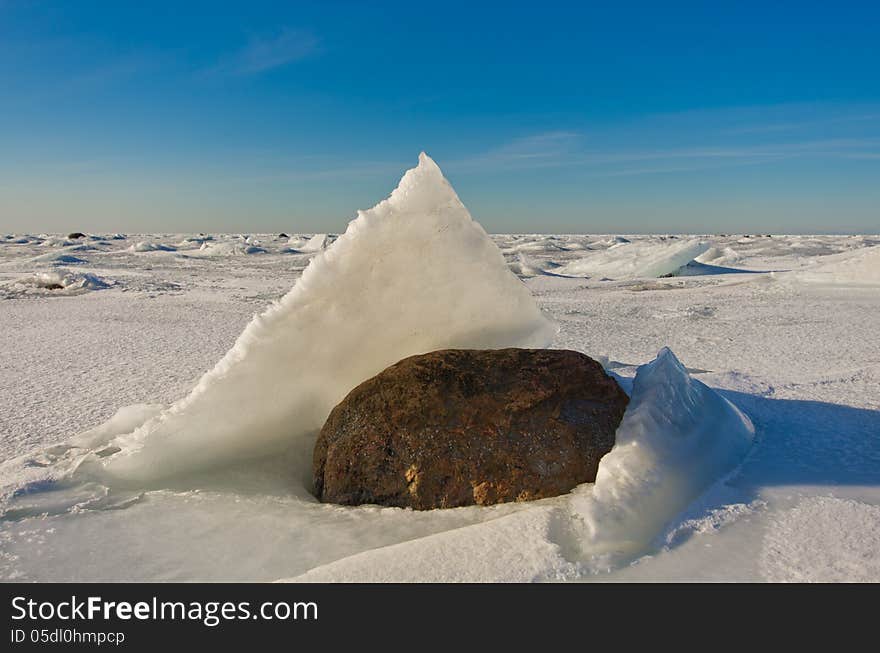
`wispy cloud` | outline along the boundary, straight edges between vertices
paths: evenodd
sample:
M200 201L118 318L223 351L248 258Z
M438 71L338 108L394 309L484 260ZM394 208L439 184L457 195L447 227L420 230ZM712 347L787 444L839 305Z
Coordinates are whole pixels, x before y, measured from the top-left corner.
M756 134L786 131L791 131L851 123L880 121L880 114L876 113L868 113L870 114L848 115L812 120L781 122L775 122L764 124L757 124L734 128L726 132L730 134Z
M528 169L563 165L577 154L580 136L577 132L549 131L528 136L516 138L480 154L464 158L439 161L444 170L465 171L475 173L488 170ZM366 179L397 176L415 164L414 160L388 160L368 159L355 161L337 158L317 157L301 157L295 162L289 162L278 166L275 172L251 178L252 180L301 182L308 181Z
M292 169L261 177L261 181L313 182L322 181L348 181L370 179L382 177L399 177L402 172L414 166L413 162L367 161L357 163L317 166L311 169Z
M824 139L749 146L673 148L639 152L603 153L588 153L572 161L572 165L606 165L605 175L632 175L701 170L721 167L773 163L788 159L821 158L831 159L870 158L880 147L880 139ZM645 167L644 162L652 162L651 166Z
M381 178L388 178L392 181L416 163L412 160L403 160L399 161L368 159L354 161L333 156L299 156L292 159L267 161L267 156L264 152L259 158L265 163L261 169L245 175L237 174L222 177L222 183L288 183L293 184L326 181L358 181Z
M70 75L59 83L59 88L65 92L72 92L102 88L117 82L133 78L146 71L155 69L163 65L167 58L163 54L143 52L139 53L118 55L111 60L97 64L92 67Z
M221 60L210 72L218 74L243 75L255 75L302 60L320 51L320 40L309 31L284 27L280 32L270 36L255 36L250 39L247 45Z
M456 174L475 175L498 172L540 170L565 168L585 177L617 177L685 173L736 167L775 164L798 159L852 160L859 159L872 162L880 157L880 138L856 138L810 139L749 145L725 144L699 146L663 147L644 149L611 146L600 149L591 146L586 135L573 131L546 131L527 136L521 136L467 157L437 159L444 171ZM244 183L305 183L359 181L383 178L392 181L415 162L411 160L356 159L314 155L270 162L261 172L242 177L224 178L224 183L232 181ZM266 153L261 153L260 158L266 160Z
M651 165L640 167L623 166L618 168L610 167L605 169L592 167L589 177L618 177L693 172L722 168L765 164L793 158L789 155L775 155L773 156L740 156L733 158L699 159L688 163L686 159L680 159L681 163L671 159L658 161L655 165Z
M880 138L852 138L820 139L749 145L729 145L682 147L663 147L649 150L637 149L595 149L583 146L584 139L578 132L547 132L524 138L519 138L480 154L448 162L449 169L472 172L553 168L585 169L611 176L693 171L720 167L772 163L788 159L818 157L844 159L873 159L880 148Z
M557 158L575 150L581 140L580 133L569 131L551 131L516 139L487 153L486 158L501 162L526 161L537 161Z
M582 138L578 132L570 131L548 131L514 139L489 150L472 156L449 162L448 167L461 170L482 169L509 169L553 167L564 165L579 151Z

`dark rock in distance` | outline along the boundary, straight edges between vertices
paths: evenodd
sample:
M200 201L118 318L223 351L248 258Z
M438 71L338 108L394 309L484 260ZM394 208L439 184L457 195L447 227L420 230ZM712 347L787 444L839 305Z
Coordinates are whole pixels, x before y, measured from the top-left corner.
M81 232L73 232L69 234L68 235L68 239L79 239L83 238L87 235Z
M370 504L427 509L539 499L565 493L581 483L594 481L600 458L614 446L616 432L629 398L598 362L578 352L561 350L504 349L500 350L443 350L406 358L356 387L330 414L315 445L313 464L314 490L320 501L349 505Z

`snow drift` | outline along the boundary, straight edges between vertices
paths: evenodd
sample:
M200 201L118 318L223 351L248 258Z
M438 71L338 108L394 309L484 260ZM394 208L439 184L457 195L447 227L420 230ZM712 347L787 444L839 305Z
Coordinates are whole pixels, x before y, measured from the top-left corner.
M657 278L672 273L709 249L709 244L696 238L690 240L622 242L617 243L602 251L594 253L554 270L554 274L573 277L589 277L619 279L636 278Z
M105 451L120 451L103 458L93 456L86 467L112 482L140 482L265 455L300 444L303 476L310 476L311 447L316 433L332 408L352 387L406 356L448 347L467 348L536 347L548 345L556 328L539 312L527 288L509 271L499 250L470 215L435 163L423 152L417 167L408 171L390 197L351 221L345 234L313 259L291 291L248 325L233 347L187 396L130 433L117 437Z

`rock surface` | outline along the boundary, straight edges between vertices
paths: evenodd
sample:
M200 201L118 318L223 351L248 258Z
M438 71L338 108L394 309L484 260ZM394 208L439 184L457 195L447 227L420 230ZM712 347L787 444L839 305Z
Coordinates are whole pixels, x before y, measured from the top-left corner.
M356 387L330 414L315 445L313 468L315 494L322 501L347 505L370 504L427 509L539 499L562 494L582 483L595 480L599 459L614 446L615 432L629 401L625 393L597 362L578 352L559 350L504 349L500 350L443 350L406 358Z

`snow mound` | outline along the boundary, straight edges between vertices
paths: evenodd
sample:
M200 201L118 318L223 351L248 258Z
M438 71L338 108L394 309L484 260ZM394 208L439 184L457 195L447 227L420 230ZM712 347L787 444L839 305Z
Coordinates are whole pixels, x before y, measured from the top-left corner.
M565 249L569 251L577 251L584 250L588 249L588 245L583 242L575 241L570 241L565 244Z
M593 242L589 246L591 249L610 248L618 245L630 243L630 240L621 236L615 236L613 237Z
M56 265L71 264L79 264L86 263L86 260L72 254L72 252L79 252L93 250L92 246L82 245L72 245L49 253L36 256L31 258L29 262L36 263L48 263Z
M557 330L540 312L526 287L508 270L500 251L470 215L435 163L423 152L417 167L408 171L390 197L351 221L345 234L313 260L291 291L248 325L230 351L197 384L193 391L161 414L111 443L122 451L85 465L111 482L141 482L263 456L292 447L302 458L296 463L304 484L310 484L313 440L330 410L357 384L407 356L443 348L539 347L547 345Z
M731 248L711 247L704 252L693 259L700 263L715 265L719 266L736 264L742 260L742 256L737 252Z
M217 257L234 256L261 254L266 253L267 250L257 245L247 243L246 241L227 241L225 242L204 242L197 251L187 253L191 256Z
M659 545L668 525L711 486L737 467L750 447L755 431L749 419L728 401L690 375L670 350L664 348L655 360L638 368L633 385L631 400L617 433L615 447L601 460L595 484L580 485L570 495L528 504L516 513L458 529L365 552L314 569L291 580L310 582L448 581L507 582L570 580L621 566ZM498 547L498 542L516 542L515 546Z
M214 240L213 236L201 234L197 235L193 235L185 236L177 245L178 248L183 248L199 246L206 242Z
M553 238L543 238L538 240L515 245L513 247L514 251L523 252L535 253L564 251L567 249L562 246Z
M171 245L164 244L145 241L141 241L134 244L127 249L132 252L139 253L159 251L171 252L176 251L177 248Z
M544 272L524 255L521 253L517 256L515 261L511 261L508 265L513 273L522 278L528 278L538 276Z
M330 242L329 236L326 234L315 234L304 244L296 249L298 249L303 252L316 252L324 250L329 246Z
M618 279L637 278L657 278L672 273L706 251L710 247L707 243L698 239L682 241L658 241L654 240L619 243L611 246L607 249L574 261L555 270L555 274L572 277L589 277Z
M47 236L41 243L40 241L40 246L47 247L68 247L76 244L76 241L71 240L63 237L53 236Z
M60 269L47 272L40 272L28 277L24 277L2 285L4 296L36 295L69 296L110 287L110 283L95 275L87 273L79 273Z
M815 265L804 271L794 273L802 280L813 283L858 286L864 285L869 286L880 285L880 246L862 248L855 251L821 257Z
M292 236L288 238L286 245L290 248L294 250L298 250L305 246L309 239L298 236Z
M0 243L5 244L29 244L34 242L31 236L27 236L8 235L1 239L0 238Z

